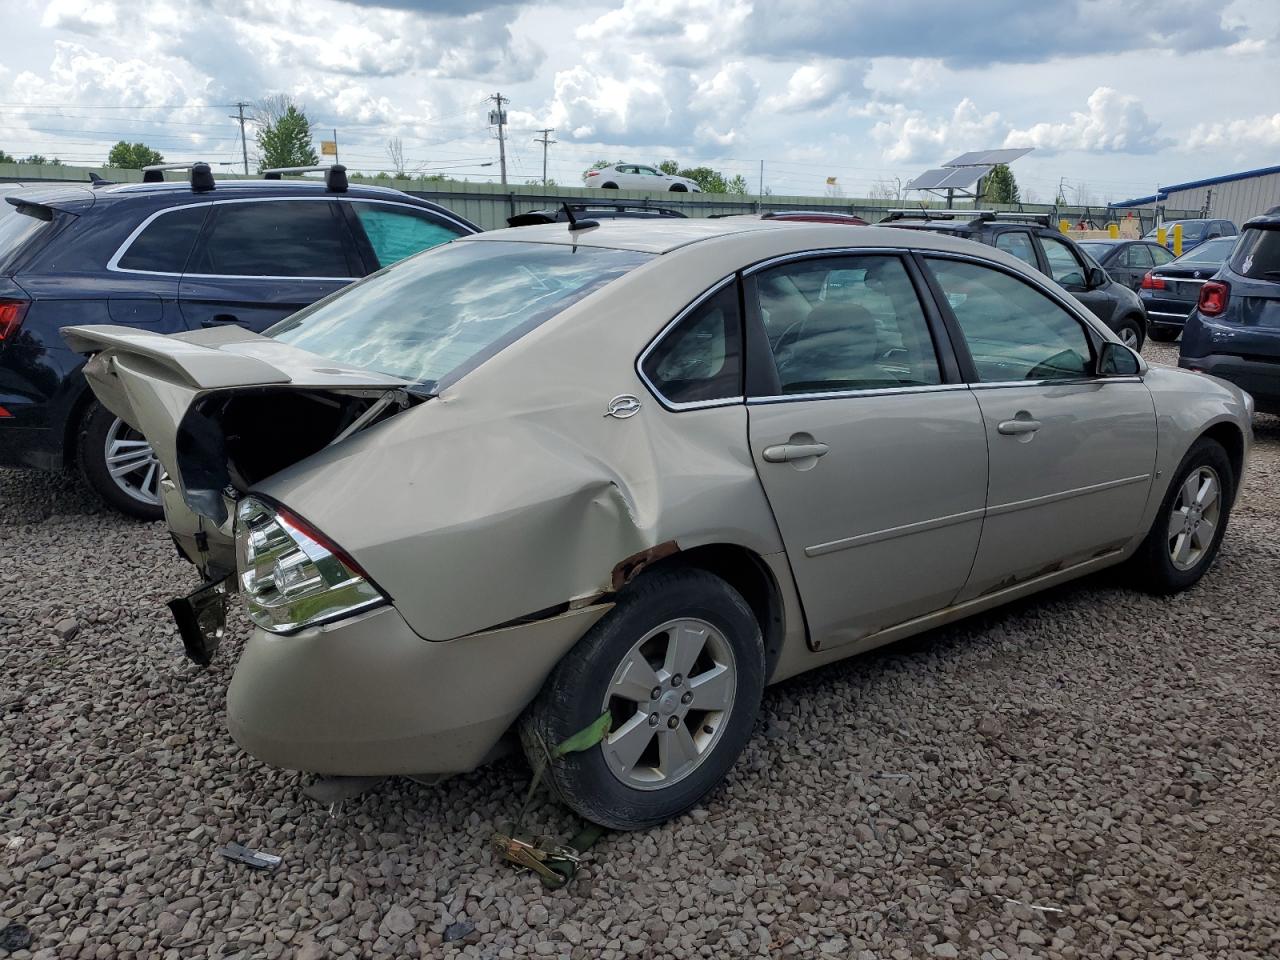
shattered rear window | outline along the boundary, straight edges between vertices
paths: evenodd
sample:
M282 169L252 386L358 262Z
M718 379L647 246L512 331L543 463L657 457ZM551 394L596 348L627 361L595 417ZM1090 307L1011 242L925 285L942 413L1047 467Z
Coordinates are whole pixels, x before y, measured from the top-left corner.
M601 248L505 241L451 243L406 260L295 314L268 330L268 335L321 356L403 378L430 387L465 373L575 302L651 259L653 254Z

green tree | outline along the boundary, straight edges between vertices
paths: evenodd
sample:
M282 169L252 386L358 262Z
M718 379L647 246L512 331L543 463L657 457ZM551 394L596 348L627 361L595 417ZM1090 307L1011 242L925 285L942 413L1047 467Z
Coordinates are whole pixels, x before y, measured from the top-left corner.
M982 200L993 203L1012 204L1020 202L1019 192L1015 177L1009 167L1005 164L996 164L984 180Z
M49 164L49 160L45 156L37 154L33 154L18 160L19 163L31 165L45 165Z
M718 193L722 194L730 192L728 183L722 173L706 166L681 169L677 175L695 181L704 193Z
M259 170L281 167L310 166L319 163L312 141L311 124L304 111L283 95L265 99L259 106L257 118L260 126L257 136L259 152Z
M2 149L0 149L0 163L15 163L18 161L14 157L8 154Z
M107 161L106 166L114 168L131 169L141 169L146 166L163 163L164 159L163 155L144 144L140 142L131 143L121 140L111 148Z
M749 186L745 178L740 174L735 174L727 183L727 188L726 192L733 195L744 196L748 195L750 191Z
M659 165L659 170L663 173L669 175L678 175L679 169L679 164L673 160L664 160Z

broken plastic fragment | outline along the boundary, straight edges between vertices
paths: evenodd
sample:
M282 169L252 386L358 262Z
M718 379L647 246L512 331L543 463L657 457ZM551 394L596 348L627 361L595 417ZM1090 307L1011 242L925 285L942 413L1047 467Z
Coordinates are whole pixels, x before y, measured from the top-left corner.
M230 860L243 863L252 868L261 870L268 869L273 869L281 863L282 857L260 851L256 851L234 842L217 849L216 853Z

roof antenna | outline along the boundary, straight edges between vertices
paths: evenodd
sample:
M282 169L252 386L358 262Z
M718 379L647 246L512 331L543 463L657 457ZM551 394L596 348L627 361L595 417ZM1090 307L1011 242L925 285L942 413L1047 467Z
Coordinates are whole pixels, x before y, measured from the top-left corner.
M569 224L568 230L572 232L599 226L599 221L591 219L578 220L567 202L562 203L562 208L565 214Z

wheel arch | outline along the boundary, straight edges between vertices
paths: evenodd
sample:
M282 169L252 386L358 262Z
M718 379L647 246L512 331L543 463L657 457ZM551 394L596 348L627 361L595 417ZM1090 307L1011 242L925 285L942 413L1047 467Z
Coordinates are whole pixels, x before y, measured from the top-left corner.
M749 548L730 543L711 543L676 552L646 566L636 576L637 581L657 571L670 571L682 568L703 570L723 579L741 595L752 611L760 627L765 653L765 677L767 682L779 660L784 645L785 627L784 602L780 586L765 560Z
M1235 488L1233 494L1238 495L1241 484L1245 452L1245 441L1243 433L1237 424L1224 420L1209 426L1199 437L1217 441L1225 450L1231 463Z
M63 445L62 456L65 469L73 469L78 465L80 457L80 436L85 420L95 400L95 395L87 382L83 382L80 391L72 402L63 426Z

